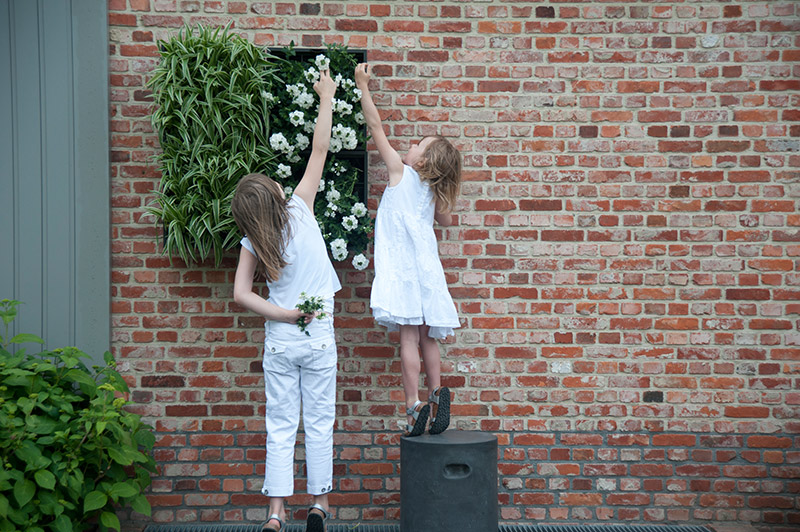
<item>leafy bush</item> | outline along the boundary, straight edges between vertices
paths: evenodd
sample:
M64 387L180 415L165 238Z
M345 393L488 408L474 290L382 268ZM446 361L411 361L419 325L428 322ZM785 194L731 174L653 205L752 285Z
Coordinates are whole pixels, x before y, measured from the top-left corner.
M155 439L149 427L141 423L140 417L124 410L127 401L118 395L130 391L122 377L113 369L115 364L109 352L104 355L107 366L93 373L82 361L86 354L73 347L27 355L23 348L13 355L9 350L10 345L30 342L43 343L38 337L24 333L8 339L8 329L16 314L17 301L1 300L0 308L6 334L0 337L0 453L4 462L0 474L0 531L63 532L86 530L98 526L100 530L121 529L115 510L116 506L129 506L139 513L150 515L151 507L142 492L150 483L150 472L155 472L155 463L150 455Z
M220 265L224 250L237 246L241 237L230 212L230 203L239 179L250 172L270 173L272 155L268 144L269 114L265 96L275 81L275 68L269 54L237 35L218 29L214 30L198 26L196 30L186 27L168 41L160 41L161 60L147 86L153 91L155 107L151 120L158 135L162 151L159 156L162 176L155 203L147 209L163 223L165 232L165 253L179 256L187 263L200 262L213 255L216 266Z
M288 193L295 187L304 172L319 106L319 98L312 87L319 78L319 70L329 69L338 85L333 104L333 122L328 161L315 205L315 214L334 261L342 261L352 254L354 268L361 270L366 268L368 261L363 253L368 247L373 224L364 203L357 196L356 185L362 176L346 157L336 157L345 150L365 150L366 142L365 121L360 105L361 94L353 79L356 59L345 46L329 44L324 54L297 53L293 47L284 48L281 54L280 65L282 83L267 98L272 110L270 145L279 158L275 178L284 184Z

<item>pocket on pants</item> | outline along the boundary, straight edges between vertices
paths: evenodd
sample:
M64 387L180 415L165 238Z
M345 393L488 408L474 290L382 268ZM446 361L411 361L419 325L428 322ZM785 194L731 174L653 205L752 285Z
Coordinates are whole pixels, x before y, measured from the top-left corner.
M330 337L318 340L312 340L310 344L311 349L310 358L305 365L309 369L320 370L336 366L337 362L337 351L334 338Z
M284 344L276 342L271 342L268 338L265 342L265 347L262 365L264 370L279 370L285 367L287 362L286 357L287 346Z

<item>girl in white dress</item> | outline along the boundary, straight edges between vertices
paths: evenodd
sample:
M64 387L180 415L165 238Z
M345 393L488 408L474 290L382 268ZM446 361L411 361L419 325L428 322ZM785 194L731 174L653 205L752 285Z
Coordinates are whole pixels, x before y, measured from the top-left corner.
M329 510L328 495L332 488L333 429L335 417L337 355L332 319L334 295L341 287L328 255L326 246L313 213L314 200L320 183L331 136L332 100L337 86L325 69L314 87L320 98L319 112L313 137L312 150L303 176L288 203L281 185L262 174L249 174L239 181L232 203L233 217L244 236L234 282L234 301L248 310L266 318L263 365L265 382L267 445L265 476L262 493L270 497L268 520L262 526L262 531L281 531L286 517L284 499L294 493L293 467L295 442L301 406L303 411L307 473L307 489L314 502L307 514L306 532L324 532ZM316 314L305 313L296 308L303 292L323 299L325 319L315 319ZM252 290L254 276L258 270L266 277L269 293L267 301ZM307 326L306 333L300 331L298 319Z
M460 324L455 306L449 292L438 252L438 246L433 227L433 220L446 227L452 223L451 211L459 192L461 176L461 156L457 149L442 136L428 136L412 146L403 159L389 144L368 87L370 77L366 64L358 64L355 73L356 84L362 92L362 109L371 135L388 170L389 182L379 205L375 229L375 274L371 294L371 305L376 322L392 331L399 330L402 376L408 420L406 436L423 434L429 414L431 419L429 433L436 434L443 432L449 425L450 391L441 385L440 351L436 340L450 336ZM420 351L427 375L428 404L423 404L419 398Z

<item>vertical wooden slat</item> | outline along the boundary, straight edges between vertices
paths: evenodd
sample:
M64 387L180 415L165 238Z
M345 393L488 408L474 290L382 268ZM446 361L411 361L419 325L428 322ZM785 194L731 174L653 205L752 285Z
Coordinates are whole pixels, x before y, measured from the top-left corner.
M17 191L16 246L15 251L16 259L17 299L23 301L16 323L17 331L42 335L42 306L44 302L43 277L43 256L41 244L43 235L42 204L42 191L41 82L39 1L13 0L12 5L12 23L14 27L12 48L14 52L12 78L15 96L14 100L16 117L14 134L17 140L14 153L15 169L13 177Z
M73 135L72 74L72 32L69 2L58 1L40 5L39 17L42 30L40 38L42 65L42 132L43 154L42 174L43 182L42 198L43 240L42 244L44 293L45 299L42 306L43 336L49 348L76 344L74 324L74 302L75 298L73 258L75 245L74 222L75 199L74 194L74 163L72 159L72 148L76 140Z
M99 361L111 345L110 294L110 253L111 231L110 227L109 88L107 2L86 2L79 0L72 3L73 45L73 101L75 106L73 135L76 140L74 155L75 189L77 209L75 213L75 331L80 347Z
M14 228L14 221L17 214L15 210L14 163L15 137L12 133L15 127L15 119L13 109L12 84L12 43L13 35L11 21L11 3L2 3L0 7L0 125L0 185L0 299L15 299L15 272L14 263L16 242Z

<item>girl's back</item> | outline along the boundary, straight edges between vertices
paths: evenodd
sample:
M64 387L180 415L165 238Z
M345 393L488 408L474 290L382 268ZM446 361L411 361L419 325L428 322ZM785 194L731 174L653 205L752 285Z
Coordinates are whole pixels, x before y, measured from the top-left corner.
M415 170L406 165L402 179L395 187L387 187L379 205L375 229L375 278L372 285L371 306L377 321L391 330L396 330L397 325L419 325L423 323L431 326L431 336L442 338L452 333L452 329L459 326L457 314L448 290L438 253L438 245L433 228L435 208L434 194L427 182L421 180Z
M380 216L381 211L400 211L415 218L416 221L425 222L432 226L435 207L433 191L427 182L423 181L415 170L409 166L405 165L402 180L395 186L386 188L380 203L378 214Z

